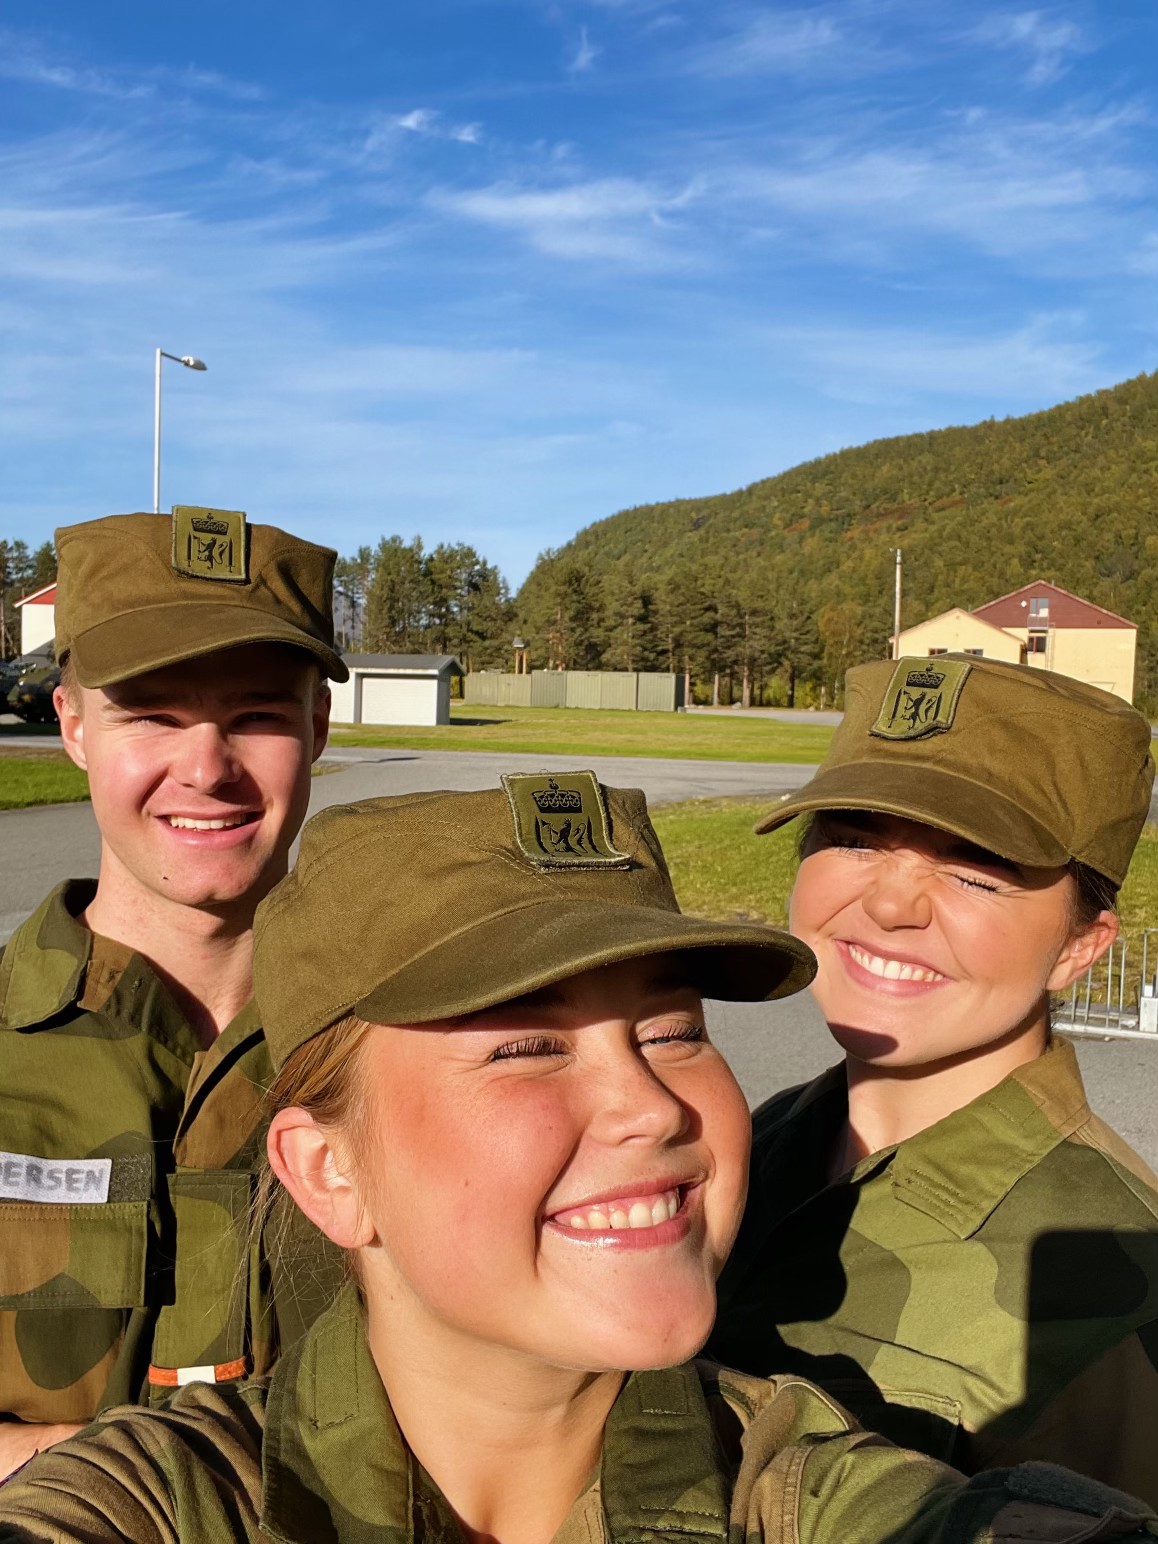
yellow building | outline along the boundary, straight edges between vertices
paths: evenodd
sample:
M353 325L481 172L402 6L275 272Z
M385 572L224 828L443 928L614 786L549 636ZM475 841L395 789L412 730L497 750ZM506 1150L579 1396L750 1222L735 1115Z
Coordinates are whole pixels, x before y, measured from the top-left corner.
M929 655L953 651L1039 666L1108 690L1130 702L1133 696L1137 625L1051 583L1037 580L970 612L958 607L900 632L900 654Z

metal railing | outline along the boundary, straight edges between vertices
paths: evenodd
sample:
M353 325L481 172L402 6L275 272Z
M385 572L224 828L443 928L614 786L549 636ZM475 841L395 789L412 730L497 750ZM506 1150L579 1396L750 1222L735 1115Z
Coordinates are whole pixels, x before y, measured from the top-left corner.
M1055 1000L1052 1022L1054 1028L1068 1034L1158 1041L1158 941L1158 929L1146 929L1141 936L1141 969L1134 975L1128 966L1129 944L1120 938L1091 969L1074 983L1067 998Z

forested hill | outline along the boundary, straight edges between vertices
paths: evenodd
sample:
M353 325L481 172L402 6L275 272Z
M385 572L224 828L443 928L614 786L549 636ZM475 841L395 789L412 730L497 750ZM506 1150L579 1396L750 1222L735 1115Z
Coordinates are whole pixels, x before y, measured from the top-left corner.
M519 593L516 608L536 662L624 666L689 668L703 694L706 680L722 671L725 694L746 671L754 690L781 697L776 682L832 689L849 662L883 652L892 621L893 548L904 550L905 625L957 605L973 608L1036 577L1044 577L1139 623L1139 697L1158 696L1158 374L1154 373L1030 416L872 442L807 463L733 493L629 509L585 528L565 547L541 557Z

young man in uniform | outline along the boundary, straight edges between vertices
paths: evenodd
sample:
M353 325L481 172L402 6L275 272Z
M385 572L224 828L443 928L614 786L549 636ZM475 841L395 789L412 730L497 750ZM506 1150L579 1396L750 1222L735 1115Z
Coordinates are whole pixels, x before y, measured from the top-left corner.
M256 906L288 869L289 850L307 812L312 765L327 743L330 678L349 674L332 644L332 552L232 512L180 507L172 515L118 515L58 530L57 655L64 673L55 697L65 749L87 774L101 841L99 879L61 884L11 938L0 963L0 1475L112 1404L143 1399L195 1376L223 1382L262 1368L311 1314L308 1286L278 1300L278 1263L240 1242L262 1135L257 1108L271 1065L251 997L252 924ZM321 1256L302 1279L325 1280Z

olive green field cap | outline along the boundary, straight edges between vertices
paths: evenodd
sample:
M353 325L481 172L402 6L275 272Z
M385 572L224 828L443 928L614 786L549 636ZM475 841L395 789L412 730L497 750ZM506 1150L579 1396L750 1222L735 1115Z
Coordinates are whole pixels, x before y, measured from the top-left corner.
M845 715L814 778L757 822L756 833L768 833L804 812L841 809L872 811L910 818L956 835L1022 866L1047 868L1078 860L1120 886L1148 813L1154 773L1149 720L1115 695L1051 671L959 654L866 663L847 672Z
M332 583L336 553L271 526L248 523L243 512L177 505L171 515L140 513L116 515L57 529L55 538L58 558L55 649L58 663L70 658L81 686L99 687L223 649L250 643L281 643L308 650L335 681L348 680L348 669L333 646Z
M254 990L275 1069L301 1044L352 1012L375 1024L419 1024L477 1012L597 966L672 951L683 951L691 981L708 996L743 1002L784 997L809 985L816 963L808 947L784 931L757 924L716 922L682 915L641 791L606 788L589 772L507 775L501 789L467 793L441 792L372 799L324 810L305 825L297 866L260 905L255 922Z

